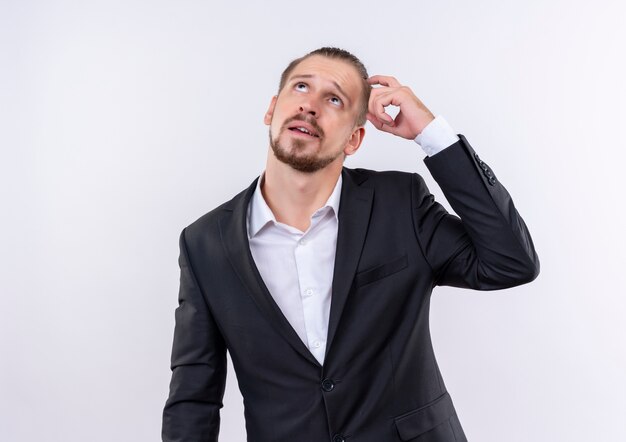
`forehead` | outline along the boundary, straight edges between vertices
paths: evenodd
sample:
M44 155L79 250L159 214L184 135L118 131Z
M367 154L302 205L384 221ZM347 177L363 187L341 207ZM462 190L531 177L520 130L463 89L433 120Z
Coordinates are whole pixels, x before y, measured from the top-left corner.
M289 76L289 80L296 76L303 75L311 76L314 80L319 80L331 86L337 83L341 89L354 98L359 94L359 89L361 80L356 68L347 62L342 60L316 55L308 58L300 62L294 69Z

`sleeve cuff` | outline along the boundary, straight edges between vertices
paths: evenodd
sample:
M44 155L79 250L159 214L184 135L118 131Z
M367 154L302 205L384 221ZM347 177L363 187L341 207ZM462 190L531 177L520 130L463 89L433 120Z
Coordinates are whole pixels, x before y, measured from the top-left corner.
M414 140L418 144L419 144L428 156L432 156L453 144L459 140L458 136L447 122L441 115L437 115L434 120L430 122Z

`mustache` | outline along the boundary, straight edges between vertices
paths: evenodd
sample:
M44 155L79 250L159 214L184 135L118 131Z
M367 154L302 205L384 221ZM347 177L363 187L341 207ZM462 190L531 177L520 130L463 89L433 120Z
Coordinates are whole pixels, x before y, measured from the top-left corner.
M312 128L316 131L320 138L322 138L324 134L322 130L317 124L314 118L309 119L304 116L296 116L286 121L284 125L284 129L288 129L288 125L294 121L302 121L307 123L312 126Z

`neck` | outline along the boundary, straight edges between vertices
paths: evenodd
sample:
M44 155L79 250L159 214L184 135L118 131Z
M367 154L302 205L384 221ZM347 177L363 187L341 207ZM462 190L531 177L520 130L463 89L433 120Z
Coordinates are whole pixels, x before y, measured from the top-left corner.
M342 156L324 168L312 173L300 172L277 160L270 149L263 182L261 184L261 191L266 202L273 213L277 221L290 225L304 231L308 228L311 216L316 210L323 206L330 196L342 171L343 163Z

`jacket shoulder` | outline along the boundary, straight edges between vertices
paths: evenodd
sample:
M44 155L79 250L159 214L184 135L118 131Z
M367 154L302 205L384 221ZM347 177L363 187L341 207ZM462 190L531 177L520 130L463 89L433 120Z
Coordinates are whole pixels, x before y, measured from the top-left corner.
M350 175L354 177L363 177L375 179L396 179L409 176L413 174L413 172L407 172L395 170L379 170L363 168L350 168L344 167L345 171Z
M237 194L230 199L222 203L199 217L184 228L187 237L194 237L199 234L216 231L219 218L223 215L224 212L232 212L234 208L246 196L246 192L250 191L250 186Z
M365 186L384 191L388 189L392 189L396 191L404 186L408 189L411 185L413 180L416 176L422 178L417 172L408 172L393 170L385 170L381 171L372 169L358 168L351 169L345 168L346 173L358 184L364 183Z

